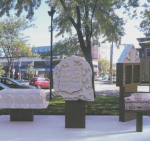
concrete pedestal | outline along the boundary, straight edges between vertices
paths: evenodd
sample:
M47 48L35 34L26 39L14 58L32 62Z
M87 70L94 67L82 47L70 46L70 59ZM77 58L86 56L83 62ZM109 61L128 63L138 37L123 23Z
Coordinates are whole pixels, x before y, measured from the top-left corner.
M143 112L137 112L136 115L136 131L138 132L142 132L143 124Z
M128 92L135 92L133 91L137 92L137 87L136 86L132 87L128 86L129 87L124 88L126 87L120 87L119 103L119 121L124 122L136 119L136 114L135 112L131 113L133 112L127 113L124 111L124 97L123 93Z
M65 104L65 128L85 128L85 101L66 101Z
M34 110L32 109L10 109L10 121L33 121L34 119Z

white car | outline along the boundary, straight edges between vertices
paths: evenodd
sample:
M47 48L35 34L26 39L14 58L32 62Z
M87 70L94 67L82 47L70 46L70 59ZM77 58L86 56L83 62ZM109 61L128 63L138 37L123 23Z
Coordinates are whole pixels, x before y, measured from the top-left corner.
M97 81L101 81L102 79L102 77L97 77L93 80Z

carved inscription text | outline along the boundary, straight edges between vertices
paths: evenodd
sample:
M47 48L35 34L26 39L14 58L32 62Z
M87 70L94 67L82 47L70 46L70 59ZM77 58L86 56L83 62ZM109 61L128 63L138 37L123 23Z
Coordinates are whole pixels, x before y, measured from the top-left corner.
M82 87L82 67L80 66L76 66L72 68L71 67L67 67L63 68L62 66L61 70L60 77L59 87L60 91L65 91L69 93L71 93L75 91L79 91Z

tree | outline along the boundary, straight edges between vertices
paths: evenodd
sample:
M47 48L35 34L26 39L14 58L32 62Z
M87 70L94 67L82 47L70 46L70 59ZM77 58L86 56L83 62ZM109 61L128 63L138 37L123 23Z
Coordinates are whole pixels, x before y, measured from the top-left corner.
M123 11L124 15L126 12L128 16L130 19L139 19L141 20L140 24L137 28L141 31L145 33L150 33L150 11L149 7L150 3L150 0L130 0L125 2L121 5L124 7L124 13Z
M29 76L29 82L31 79L33 74L35 74L35 72L32 62L30 65L29 63L27 67L26 68L26 74L30 75Z
M122 1L114 0L83 0L72 0L68 1L62 0L50 0L52 1L48 1L48 4L54 7L55 7L58 17L57 15L54 19L54 29L58 31L58 32L57 36L61 35L65 33L68 33L70 37L66 40L65 38L66 42L62 42L62 47L65 43L67 46L67 41L70 42L74 42L74 44L72 44L72 48L78 47L79 45L81 49L86 60L90 65L92 69L92 73L93 71L92 59L91 52L91 40L92 38L97 39L97 37L102 33L104 38L105 36L105 41L112 41L112 33L113 35L113 41L118 44L120 43L121 39L121 38L124 34L124 29L122 26L125 24L122 18L119 18L115 13L114 9L121 8L117 6L120 5ZM93 81L93 89L94 87L94 75L92 79Z
M138 7L143 7L144 9L145 10L141 9L140 12L141 17L140 15L140 17L142 20L138 29L143 32L147 34L148 34L149 37L150 31L150 11L149 7L150 1L148 0L147 1L147 3L146 1L143 5L139 5L135 11L138 11L136 10L140 8ZM136 19L137 17L137 12L134 14L133 15Z
M27 13L27 14L26 18L31 20L34 15L34 10L39 8L41 4L41 0L1 0L0 3L0 17L4 15L5 14L7 14L7 16L10 16L9 12L12 8L13 9L17 10L16 16L20 17L20 15L23 11L24 9Z
M74 37L69 37L71 38L66 38L63 40L59 40L61 41L56 42L54 46L55 46L53 49L53 54L57 54L64 55L67 57L69 57L74 54L79 54L77 53L83 54L79 43L77 42L78 40Z
M103 59L98 59L98 65L99 73L100 75L103 70L104 75L108 69L109 71L109 61L106 59L101 58Z
M26 37L23 36L22 31L33 26L34 25L29 24L25 17L20 18L22 17L16 18L18 17L9 16L11 17L9 17L2 21L0 21L0 49L1 47L3 51L6 58L7 58L8 64L8 70L7 77L10 77L10 74L11 66L13 58L19 58L19 56L33 56L35 57L39 55L35 54L32 54L31 49L31 48L26 45Z
M77 43L72 46L77 47L75 46L79 45L82 51L85 58L90 65L92 69L92 73L93 71L92 63L91 50L91 38L95 38L96 39L101 33L105 39L104 41L114 42L118 45L120 44L121 40L121 38L124 34L124 30L123 25L125 24L123 19L118 17L115 12L116 9L120 9L123 5L127 10L129 8L125 6L135 6L139 3L135 2L138 0L69 0L71 1L65 0L50 0L46 2L51 6L55 7L57 15L54 20L54 29L58 31L58 32L57 36L61 35L65 33L69 33L70 39L68 39L69 43L72 40L76 42ZM19 0L17 1L13 0L4 0L0 2L0 3L1 16L2 15L6 12L9 16L9 10L14 8L14 9L18 10L16 15L19 15L22 11L24 8L28 13L27 18L31 18L34 14L34 6L36 10L40 5L41 0L36 0L32 1L24 0L25 1ZM93 89L94 87L94 77L92 78L93 82ZM74 35L73 31L77 32Z
M4 72L6 71L2 70L3 67L1 63L0 64L0 76L2 76L6 73Z

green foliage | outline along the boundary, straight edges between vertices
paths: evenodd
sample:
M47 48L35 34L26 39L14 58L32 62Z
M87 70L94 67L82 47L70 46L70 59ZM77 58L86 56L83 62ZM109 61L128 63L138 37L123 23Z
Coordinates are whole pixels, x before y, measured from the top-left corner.
M4 72L6 71L2 70L3 67L1 63L0 64L0 76L2 76L6 73Z
M29 63L27 67L26 68L26 74L30 75L29 76L29 80L31 80L33 74L35 74L35 72L32 62L30 65Z
M82 54L83 54L79 43L77 38L75 37L70 37L68 40L66 37L66 39L58 41L59 42L55 43L55 48L54 46L53 53L55 54L64 55L68 57L74 54L79 54L77 53Z
M125 10L124 13L127 13L130 19L140 19L141 21L140 25L137 27L138 29L146 34L149 34L150 32L150 11L149 7L150 3L150 0L128 0L123 6Z
M5 14L7 14L7 16L11 15L9 13L11 9L13 9L17 10L16 14L19 18L20 15L23 11L24 10L28 13L26 17L28 19L32 19L32 18L34 14L34 9L38 9L41 4L41 0L1 0L0 3L0 17L4 15Z
M70 38L77 39L76 44L80 44L81 50L82 48L83 53L85 53L85 50L89 50L89 49L91 38L93 38L97 39L97 37L101 34L105 37L105 41L111 41L113 40L114 42L119 44L121 40L121 38L124 34L124 30L123 25L125 24L122 18L120 18L116 15L114 10L120 8L119 5L122 5L123 0L113 0L115 1L107 0L84 0L86 1L80 0L73 0L69 1L57 0L50 0L52 1L48 1L49 5L54 6L58 15L54 20L54 29L58 32L57 36L61 35L65 33L68 33L70 37L62 42L66 42L67 39L69 43L69 41L73 39L70 39ZM74 35L74 30L73 30L74 28L76 32ZM69 47L70 43L66 46Z
M116 63L112 65L112 69L115 70L113 72L113 76L116 76Z
M32 57L39 56L36 54L32 54L31 48L26 45L27 41L27 37L24 37L22 33L22 31L23 31L28 28L35 26L31 24L27 21L25 17L21 17L17 18L17 17L10 16L2 21L0 21L0 49L1 47L3 51L6 58L7 58L8 64L8 77L10 76L10 72L12 60L12 58L19 58L19 56L34 56Z
M104 75L105 73L106 75L106 71L109 70L109 61L106 59L105 59L101 58L103 59L98 59L98 67L100 75L102 71Z

